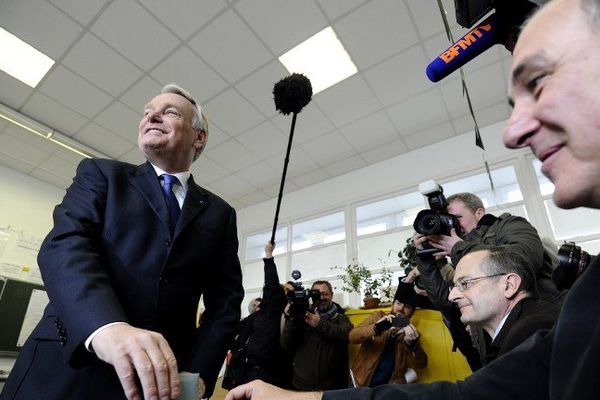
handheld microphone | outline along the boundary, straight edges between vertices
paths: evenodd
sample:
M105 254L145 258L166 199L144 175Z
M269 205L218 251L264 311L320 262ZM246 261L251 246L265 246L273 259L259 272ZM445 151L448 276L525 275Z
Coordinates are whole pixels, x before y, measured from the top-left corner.
M493 46L493 45L503 43L505 34L501 34L497 21L496 14L492 14L451 46L427 66L426 73L429 79L433 82L437 82L463 66L468 62Z

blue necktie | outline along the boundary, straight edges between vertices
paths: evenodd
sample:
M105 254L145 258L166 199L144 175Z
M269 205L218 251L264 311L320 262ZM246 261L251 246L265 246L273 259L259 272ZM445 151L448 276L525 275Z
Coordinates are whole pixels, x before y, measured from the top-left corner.
M166 201L169 212L170 220L170 225L171 233L173 233L179 217L180 213L180 209L179 204L175 195L173 191L173 184L179 182L177 177L172 175L166 174L162 175L163 182L162 186L163 192L165 196Z

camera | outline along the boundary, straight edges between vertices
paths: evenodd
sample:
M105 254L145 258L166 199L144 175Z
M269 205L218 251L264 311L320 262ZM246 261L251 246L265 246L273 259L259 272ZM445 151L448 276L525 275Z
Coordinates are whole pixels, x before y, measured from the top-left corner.
M452 229L454 228L457 234L461 236L461 227L457 219L454 215L448 213L447 208L448 204L444 195L442 186L432 180L419 185L419 190L423 195L427 197L430 209L421 210L417 215L413 224L414 229L419 233L423 235L433 235L437 234L449 236Z
M320 291L315 289L305 289L299 281L301 277L301 272L295 269L292 274L294 290L287 293L289 308L288 314L292 318L296 318L303 319L305 314L309 309L314 308L314 306L320 299Z
M591 257L587 252L583 250L573 242L568 242L559 247L558 256L559 263L552 275L552 279L558 290L569 289L576 280L585 270L591 261Z
M410 320L403 316L394 316L391 321L387 319L382 320L376 323L374 327L375 332L377 336L384 332L384 331L393 327L398 328L402 328L410 324Z

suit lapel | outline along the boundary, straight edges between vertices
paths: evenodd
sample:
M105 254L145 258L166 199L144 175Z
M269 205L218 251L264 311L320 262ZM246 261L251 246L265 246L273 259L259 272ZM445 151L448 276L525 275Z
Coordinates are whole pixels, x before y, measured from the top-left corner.
M176 236L209 204L207 192L198 185L196 185L191 174L188 183L188 189L181 213L176 227L174 236Z
M129 181L141 194L146 200L157 216L163 223L167 230L169 230L169 217L165 199L155 171L149 161L144 164L139 166L130 173Z

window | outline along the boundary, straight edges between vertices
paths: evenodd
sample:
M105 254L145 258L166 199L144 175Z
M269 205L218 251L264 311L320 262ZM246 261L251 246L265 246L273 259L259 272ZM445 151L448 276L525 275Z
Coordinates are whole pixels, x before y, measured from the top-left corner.
M264 255L264 245L270 240L272 231L268 231L246 237L245 248L245 260L252 260L261 259ZM287 252L287 245L288 227L279 227L276 231L276 246L274 250L274 256L282 254Z
M418 192L414 192L357 207L356 211L357 227L357 236L359 236L392 230L396 228L412 226L414 220L418 212L426 207L425 197Z
M339 212L332 214L292 225L292 251L297 251L307 249L318 245L338 242L346 240L345 229L344 212Z

